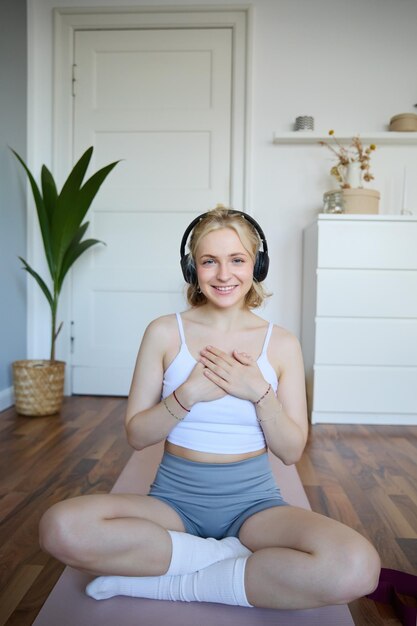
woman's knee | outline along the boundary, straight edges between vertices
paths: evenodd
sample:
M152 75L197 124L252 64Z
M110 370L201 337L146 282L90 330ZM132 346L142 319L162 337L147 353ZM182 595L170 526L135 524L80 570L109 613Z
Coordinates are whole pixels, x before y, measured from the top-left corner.
M346 545L342 546L335 563L336 567L332 577L334 584L330 590L329 588L330 597L326 599L326 604L341 604L348 603L358 598L368 595L374 591L378 583L381 566L379 555L374 548L365 538L361 537L356 541L350 542Z
M353 556L352 561L351 591L353 596L351 600L370 594L374 591L378 584L381 567L380 558L376 550L368 541L364 540L358 547L356 552Z
M39 542L42 550L48 553L67 564L75 564L82 541L79 535L79 516L77 513L77 507L70 501L64 501L54 505L43 514L39 524Z

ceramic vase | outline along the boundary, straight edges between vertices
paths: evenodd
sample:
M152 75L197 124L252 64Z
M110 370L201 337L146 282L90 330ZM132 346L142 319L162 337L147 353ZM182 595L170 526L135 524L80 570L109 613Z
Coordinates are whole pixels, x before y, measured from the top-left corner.
M360 162L356 161L349 163L346 169L345 181L352 189L359 188L363 187L362 175L362 171Z

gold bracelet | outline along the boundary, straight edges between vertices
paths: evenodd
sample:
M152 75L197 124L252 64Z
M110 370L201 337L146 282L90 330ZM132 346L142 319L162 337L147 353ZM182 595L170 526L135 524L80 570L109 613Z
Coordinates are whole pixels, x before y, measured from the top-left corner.
M163 400L163 405L164 403L165 407L172 417L173 417L178 421L183 421L185 417L179 417L174 414L169 408L167 404L165 397Z
M276 418L276 415L272 415L274 416L264 419L260 419L257 415L257 419L258 423L262 423L265 422L270 421ZM278 414L282 412L283 411L283 407L282 403L280 403L280 407L278 410Z
M257 405L265 398L271 389L271 384L269 384L267 389L266 392L253 404Z

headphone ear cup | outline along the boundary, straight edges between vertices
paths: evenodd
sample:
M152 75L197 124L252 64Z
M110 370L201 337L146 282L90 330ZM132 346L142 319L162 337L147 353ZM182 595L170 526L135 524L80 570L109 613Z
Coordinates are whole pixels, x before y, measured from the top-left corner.
M181 267L184 279L187 283L192 284L197 284L197 275L193 261L189 254L187 254L181 258Z
M258 251L255 262L254 267L253 275L255 280L262 282L266 277L268 273L269 265L269 257L266 251Z
M251 224L258 234L263 246L263 250L258 251L254 265L253 276L258 282L262 282L268 274L269 264L268 248L264 233L258 223L251 217L245 213L238 211L231 210L227 213L241 215ZM193 228L209 213L205 213L195 218L189 225L183 235L180 247L180 263L184 280L189 284L197 286L198 284L196 268L190 254L185 254L185 250L187 239Z

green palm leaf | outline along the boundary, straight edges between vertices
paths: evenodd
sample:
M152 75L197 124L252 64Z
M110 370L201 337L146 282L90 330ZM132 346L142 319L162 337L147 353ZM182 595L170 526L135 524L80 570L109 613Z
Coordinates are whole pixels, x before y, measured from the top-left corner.
M31 172L21 157L13 149L12 151L23 167L29 179L37 211L45 253L53 286L53 293L48 287L46 283L41 277L23 258L19 257L26 271L35 278L46 298L51 309L52 320L51 337L51 360L55 359L55 342L61 327L56 330L56 317L59 297L65 277L76 260L89 248L101 242L95 239L82 240L88 227L88 222L81 224L92 202L105 179L118 162L112 163L100 169L82 185L93 153L93 147L89 147L84 153L72 169L59 194L53 176L46 166L42 165L41 176L41 190L38 186Z
M65 224L69 214L76 210L78 193L83 181L86 172L92 156L93 148L89 147L84 153L74 166L65 182L57 199L56 209L51 226L52 230L53 250L54 258L59 262L60 258L62 262L63 253L65 252L65 244L62 239L65 237L68 245L68 236L65 235ZM69 242L74 235L74 231L69 238ZM78 226L80 225L82 220L80 220Z
M42 191L44 200L44 204L49 224L51 227L53 217L56 210L56 206L58 195L56 185L51 173L45 165L42 165L41 176Z
M44 200L37 184L33 176L22 158L12 148L12 151L22 165L26 172L30 182L36 207L45 253L49 268L52 274L54 265L51 245L50 226L47 211L45 207Z
M64 257L59 276L57 278L57 288L59 292L60 292L65 277L68 271L79 257L89 248L95 245L104 242L94 239L89 239L81 242L72 244L68 249Z
M24 265L23 269L25 269L29 274L33 276L38 283L49 303L52 308L53 304L53 297L51 293L46 284L41 277L22 257L18 257Z
M67 195L72 197L74 190L80 189L90 162L93 151L93 146L87 149L74 166L62 188L60 195L62 198L66 198Z
M61 270L61 266L64 256L87 212L101 185L107 176L117 163L117 161L104 167L94 174L84 185L81 189L79 187L66 185L66 192L59 195L57 205L57 210L58 220L53 224L54 250L54 256L56 260L59 273ZM79 178L73 180L78 186Z
M72 245L81 241L89 225L89 222L86 222L80 226L76 232L70 245L72 246Z

